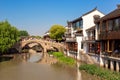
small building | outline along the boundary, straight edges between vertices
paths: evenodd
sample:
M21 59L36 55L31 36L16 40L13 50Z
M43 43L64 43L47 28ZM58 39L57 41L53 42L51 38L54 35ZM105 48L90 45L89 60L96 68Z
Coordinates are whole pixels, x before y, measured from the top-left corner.
M48 31L44 33L43 38L44 39L48 41L52 39L50 37L49 33L50 35L49 31Z

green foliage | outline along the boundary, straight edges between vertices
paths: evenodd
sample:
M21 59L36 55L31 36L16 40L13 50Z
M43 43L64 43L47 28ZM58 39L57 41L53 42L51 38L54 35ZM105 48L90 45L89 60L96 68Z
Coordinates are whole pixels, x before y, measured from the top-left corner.
M37 39L41 39L41 36L36 36Z
M58 58L65 56L62 54L64 53L59 52L53 52L53 55Z
M109 80L120 80L120 73L115 72L108 70L106 70L102 68L98 67L95 65L86 64L82 64L79 68L81 70L83 70L93 75L95 75L101 77L102 79Z
M71 65L75 65L75 60L73 58L67 57L63 56L65 57L60 57L59 59L60 61L65 63L66 64Z
M41 39L41 36L30 36L33 38Z
M49 50L47 51L49 55L53 54L53 51L51 50Z
M59 41L63 39L62 38L66 30L63 26L59 25L53 25L50 29L50 36L51 38Z
M24 30L20 30L19 32L20 36L29 36L28 32Z
M17 30L18 29L10 25L8 21L3 21L5 22L0 22L0 53L4 53L7 52L10 47L11 49L11 45L12 47L16 41L17 42L19 39L19 31Z
M53 52L53 56L55 56L61 63L65 63L65 64L74 66L75 64L75 60L74 59L63 55L63 53L59 52Z

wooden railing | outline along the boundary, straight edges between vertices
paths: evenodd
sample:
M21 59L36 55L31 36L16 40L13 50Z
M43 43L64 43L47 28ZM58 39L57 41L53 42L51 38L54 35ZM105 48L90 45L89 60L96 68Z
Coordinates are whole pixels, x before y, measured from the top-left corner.
M95 40L95 36L89 36L91 37L87 36L89 37L83 37L83 41L90 40Z
M120 30L118 31L114 31L102 32L100 33L99 38L100 40L113 39L120 39Z

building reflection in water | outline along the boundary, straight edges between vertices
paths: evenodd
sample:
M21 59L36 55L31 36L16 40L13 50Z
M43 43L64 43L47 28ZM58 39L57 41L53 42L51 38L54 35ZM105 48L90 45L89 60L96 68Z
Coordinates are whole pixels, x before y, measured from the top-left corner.
M77 80L82 80L81 73L79 69L80 64L81 63L77 62L77 69L78 67L77 72Z

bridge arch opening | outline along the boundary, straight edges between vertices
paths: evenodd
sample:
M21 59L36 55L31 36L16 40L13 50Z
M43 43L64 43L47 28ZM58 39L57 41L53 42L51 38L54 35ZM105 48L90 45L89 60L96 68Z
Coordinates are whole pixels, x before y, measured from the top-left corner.
M53 46L53 50L56 52L60 51L59 50L59 49Z
M28 42L30 43L26 43L22 48L22 51L26 50L27 52L27 49L32 49L36 51L37 52L42 52L43 53L44 52L44 48L43 47L40 43L36 42Z
M60 50L57 48L52 46L50 49L47 49L47 52L58 52Z

